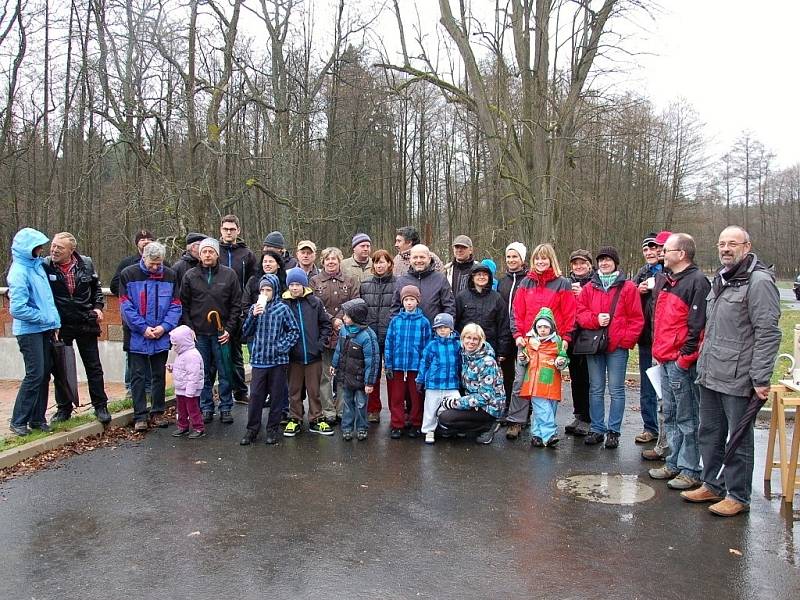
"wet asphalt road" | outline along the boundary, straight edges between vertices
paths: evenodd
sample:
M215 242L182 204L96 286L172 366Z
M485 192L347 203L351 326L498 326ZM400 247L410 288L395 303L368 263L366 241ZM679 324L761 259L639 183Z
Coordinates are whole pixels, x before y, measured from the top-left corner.
M703 506L688 505L662 483L649 480L632 438L640 429L639 413L627 409L621 447L615 451L585 446L580 439L565 438L557 449L531 449L526 439L511 443L501 436L490 446L479 446L468 440L441 441L429 448L419 440L389 440L387 414L365 443L304 434L275 446L238 447L246 411L237 405L234 426L211 425L209 437L198 441L171 438L171 429L151 431L144 440L71 458L58 467L0 485L0 598L134 599L147 598L511 598L799 598L800 586L800 502L791 513L778 498L765 498L761 482L766 431L759 429L752 513L731 520L714 517ZM637 474L656 492L647 502L625 506L592 503L558 490L557 479L569 475L599 472ZM560 409L559 422L566 422L572 410L567 399Z

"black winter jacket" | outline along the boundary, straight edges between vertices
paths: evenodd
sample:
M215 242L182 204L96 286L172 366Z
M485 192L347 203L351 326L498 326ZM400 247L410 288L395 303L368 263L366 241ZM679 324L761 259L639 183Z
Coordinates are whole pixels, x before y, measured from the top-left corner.
M482 327L486 336L486 340L492 347L497 357L512 355L514 347L507 307L500 294L489 287L479 292L475 288L473 279L470 278L467 289L459 293L456 297L456 307L455 328L459 333L467 323L476 323Z
M175 264L173 268L176 275L176 285L179 293L183 278L188 270L197 266L199 263L198 259L194 258L189 251L186 251Z
M104 300L101 282L90 257L80 255L76 252L72 255L76 258L75 275L75 287L73 295L69 293L64 275L59 267L53 263L50 257L44 258L44 268L49 280L55 302L61 321L61 330L68 335L80 335L84 334L99 335L100 329L94 309L104 309Z
M303 296L295 300L288 290L282 294L282 300L289 308L297 323L300 330L300 339L291 350L289 356L290 362L303 364L307 365L321 360L322 352L326 347L332 333L332 324L321 300L315 295L310 287L306 287Z
M402 308L400 295L402 288L409 284L419 288L421 296L419 307L432 324L436 315L440 313L447 313L455 317L455 301L451 286L443 274L434 270L433 260L426 270L417 273L412 266L407 273L396 280L395 291L392 306L392 316L398 314Z
M257 260L253 253L246 245L244 241L237 239L233 244L227 244L219 240L220 249L219 264L235 270L240 289L244 289L247 282L251 277L259 274L260 270Z
M209 311L215 310L219 312L224 329L234 337L238 332L241 318L241 291L235 271L223 265L218 265L209 269L199 265L191 269L185 274L180 296L183 309L182 322L192 328L198 334L212 335L217 333L216 322L208 323L207 318Z
M651 289L645 294L640 294L640 296L644 318L644 327L638 341L639 345L648 346L652 346L652 334L654 311L654 296ZM636 274L632 280L637 287L648 278L655 275L651 271L648 265L644 265Z
M376 333L381 351L381 355L383 354L385 339L391 318L391 310L396 280L391 271L382 277L376 276L360 284L360 297L367 303L368 309L367 325Z
M512 317L512 308L514 298L518 290L528 271L524 268L516 272L506 272L499 282L497 290L506 304L509 321Z

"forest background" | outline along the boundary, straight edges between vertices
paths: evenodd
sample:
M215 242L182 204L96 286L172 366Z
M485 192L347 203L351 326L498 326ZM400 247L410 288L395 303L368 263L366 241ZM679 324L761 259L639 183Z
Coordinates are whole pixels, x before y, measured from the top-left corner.
M709 270L717 265L714 241L726 223L743 224L752 234L757 252L783 276L794 276L800 257L800 163L784 168L754 133L745 130L725 152L711 151L701 118L685 99L659 111L644 94L614 85L637 60L630 23L657 22L662 7L644 0L436 0L432 24L413 0L77 0L0 0L0 230L7 249L16 230L27 225L51 234L68 229L78 238L80 251L93 256L106 282L120 259L133 251L132 232L144 227L153 230L178 255L189 230L217 235L221 214L238 214L246 241L257 252L267 231L282 230L291 244L303 238L349 250L349 239L357 230L371 234L374 248L392 248L396 226L412 224L441 256L449 255L449 242L460 233L470 234L479 257L492 256L500 263L508 241L553 241L562 258L575 248L615 243L629 271L641 263L640 244L644 232L663 229L688 232L699 238L698 264ZM11 257L4 252L0 264L4 272Z

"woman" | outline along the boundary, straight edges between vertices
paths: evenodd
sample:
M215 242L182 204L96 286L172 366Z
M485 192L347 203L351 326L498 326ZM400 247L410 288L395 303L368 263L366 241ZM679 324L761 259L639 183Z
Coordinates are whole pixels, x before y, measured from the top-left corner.
M589 433L591 421L589 407L589 376L587 355L575 355L568 347L569 369L574 418L572 422L565 427L565 433L583 437ZM594 272L591 254L587 250L577 249L570 256L570 268L569 279L572 285L572 291L576 298L580 295L581 290L591 281Z
M257 300L260 294L259 283L262 277L266 274L273 274L277 276L279 280L281 288L278 297L286 288L286 273L283 258L278 252L271 250L267 250L263 252L261 260L261 272L250 277L245 286L242 298L242 315L248 314L250 308Z
M322 355L323 365L323 377L320 389L320 394L324 417L330 425L334 425L341 416L341 402L334 403L335 392L330 371L335 346L338 339L339 331L343 325L341 305L350 300L360 297L360 286L357 280L340 272L344 254L337 248L329 247L322 250L321 257L323 269L320 273L310 279L310 286L323 303L326 311L331 318L333 326L333 333L329 342Z
M514 344L511 335L507 310L500 294L492 289L492 275L489 267L481 263L475 263L471 269L466 289L459 293L456 297L456 312L455 327L456 331L462 331L465 326L470 323L475 323L481 326L485 333L486 340L491 346L499 363L503 362L505 358L513 349Z
M360 285L360 297L365 300L368 307L368 325L377 334L380 350L381 358L384 352L386 335L391 317L392 302L395 288L395 278L393 274L393 258L386 250L379 249L371 256L373 277ZM380 374L383 368L379 366L379 378L368 397L367 418L369 423L379 423L382 406L380 395Z
M439 427L444 438L459 433L479 433L476 442L490 445L499 426L497 419L502 416L505 402L505 393L500 372L491 347L487 344L484 330L473 322L464 327L461 333L462 352L461 383L465 391L465 396L445 399L442 403L443 410L439 414Z
M505 303L509 321L509 335L511 332L510 326L513 302L520 284L527 273L525 262L527 251L526 246L520 242L511 242L505 250L505 258L506 270L498 285L498 291ZM509 352L500 363L503 374L504 387L506 391L506 411L510 405L514 379L515 377L516 347L513 343Z
M552 245L548 244L540 244L532 252L530 265L531 269L521 282L513 303L513 319L512 332L517 348L523 348L526 343L526 335L531 329L536 316L543 307L549 308L554 314L557 334L562 337L568 348L574 327L577 302L572 290L571 282L563 276ZM529 403L519 397L519 391L526 369L525 365L517 359L511 402L507 417L509 426L506 435L507 439L517 439L529 414Z
M644 318L637 288L619 269L619 253L613 246L600 247L596 255L597 269L590 282L582 290L578 298L577 324L583 329L594 330L608 327L608 343L604 352L588 355L588 365L590 384L590 406L591 428L583 443L594 446L605 440L605 448L617 448L625 405L625 377L629 351L636 343L644 325ZM605 413L604 400L606 381L611 399L607 422Z

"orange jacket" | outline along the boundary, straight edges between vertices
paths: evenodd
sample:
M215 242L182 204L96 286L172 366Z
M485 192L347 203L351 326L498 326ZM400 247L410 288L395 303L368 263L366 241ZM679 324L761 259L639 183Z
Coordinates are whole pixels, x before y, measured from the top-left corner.
M550 340L542 342L537 351L531 346L531 338L528 338L528 342L524 350L529 360L519 395L524 398L530 398L535 397L558 401L562 399L561 384L562 380L561 371L554 366L555 359L560 355L566 356L563 346L563 342Z

